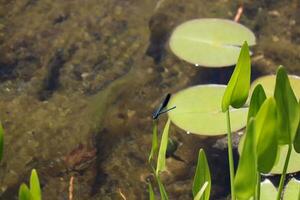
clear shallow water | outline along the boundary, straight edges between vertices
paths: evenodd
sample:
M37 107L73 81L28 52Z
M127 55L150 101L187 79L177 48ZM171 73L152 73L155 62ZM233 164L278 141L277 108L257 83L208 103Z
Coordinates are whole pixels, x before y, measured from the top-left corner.
M147 162L151 139L151 113L165 93L177 91L188 86L203 83L226 83L231 72L231 68L217 70L202 68L197 68L177 59L169 50L167 44L168 37L174 27L187 20L202 17L216 17L232 19L239 5L239 1L204 1L134 0L103 0L77 1L29 0L9 1L1 0L0 8L0 117L6 131L4 160L0 165L0 199L15 199L20 182L28 180L30 170L35 167L39 172L43 189L44 199L67 199L69 179L73 175L75 179L75 199L120 199L120 191L129 199L147 199L146 179L150 172ZM244 1L244 12L240 22L254 31L258 39L258 45L254 47L253 66L255 77L265 74L273 73L279 64L285 65L291 73L300 75L299 4L295 1L264 0L266 1ZM222 199L228 194L228 182L226 152L222 149L223 141L218 138L204 138L185 134L173 126L171 136L182 144L175 153L187 162L180 162L171 158L167 160L170 173L163 176L171 199L191 199L191 184L198 150L201 146L206 149L214 176L212 199Z

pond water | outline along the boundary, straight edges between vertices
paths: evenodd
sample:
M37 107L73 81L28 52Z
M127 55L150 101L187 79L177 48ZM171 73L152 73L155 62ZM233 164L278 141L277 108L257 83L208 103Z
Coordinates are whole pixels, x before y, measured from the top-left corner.
M172 93L189 86L204 83L227 83L233 68L211 69L193 66L175 57L168 47L168 38L174 27L187 20L196 18L211 17L233 19L242 1L217 0L213 1L201 0L81 0L66 1L56 0L0 0L0 117L5 129L5 147L4 158L0 165L0 199L17 199L18 188L21 183L28 180L32 167L38 170L45 200L68 199L69 178L74 177L74 199L95 199L108 200L120 199L135 200L148 199L147 182L151 172L147 160L151 145L152 123L151 113L167 93ZM252 66L254 71L253 78L266 74L274 73L279 64L285 65L289 73L300 75L300 2L296 0L244 0L243 5L244 11L239 22L254 31L257 37L257 44L253 49ZM173 126L170 136L180 144L175 154L183 160L167 158L168 173L163 174L163 180L170 195L170 199L182 200L191 199L191 182L194 174L198 149L203 147L207 154L213 176L212 199L217 200L225 199L229 192L229 185L225 139L221 137L208 138L187 134ZM160 129L166 120L165 116L160 119Z

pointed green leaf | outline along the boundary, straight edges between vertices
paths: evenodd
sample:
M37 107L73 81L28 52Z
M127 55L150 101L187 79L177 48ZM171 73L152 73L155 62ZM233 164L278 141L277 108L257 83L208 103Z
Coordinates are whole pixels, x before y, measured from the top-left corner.
M168 120L164 128L164 129L161 140L160 145L158 157L157 162L156 175L159 175L159 171L160 172L165 170L165 164L166 154L168 142L168 138L170 123L171 122L169 118Z
M224 94L222 101L222 111L224 112L228 110L230 105L235 108L239 108L243 106L246 101L247 100L250 86L251 66L250 60L249 49L247 42L245 42L242 47L239 57L238 62L236 66L229 82Z
M194 198L194 200L200 200L204 193L207 188L208 184L209 186L208 182L205 182L200 190L196 195Z
M299 200L300 185L300 181L295 179L296 178L292 178L288 183L285 188L283 198L283 200Z
M242 152L240 158L236 174L234 181L234 186L236 194L239 200L240 199L248 199L255 194L256 185L257 179L257 160L256 153L255 130L255 120L251 117L247 126L246 135L244 143Z
M268 173L272 168L275 162L277 153L277 128L278 130L277 121L277 111L275 99L272 96L263 103L259 111L256 116L255 133L256 140L257 158L258 171L262 173Z
M34 200L41 200L41 192L39 180L38 175L35 169L33 169L31 173L30 182L30 191L32 195L33 199Z
M277 71L276 82L275 87L274 96L276 100L278 111L278 139L279 144L289 144L293 142L297 129L299 122L299 107L298 102L294 93L292 89L286 72L284 68L280 66Z
M300 119L299 122L296 135L294 141L294 148L296 152L300 153ZM299 102L299 113L300 111L300 100Z
M157 120L154 120L153 125L152 141L152 145L150 154L148 159L149 163L153 158L156 153L157 153L158 147L158 135Z
M23 185L22 183L19 189L18 200L32 200L30 191L27 185L23 183Z
M149 200L155 200L155 195L153 189L153 188L150 182L148 183L149 191Z
M197 168L196 166L196 171L193 183L193 195L195 198L205 183L207 182L208 184L203 194L200 199L196 199L199 200L209 200L211 188L211 179L209 167L205 153L203 150L204 149L200 149L198 157Z
M4 140L4 133L3 128L0 122L0 162L2 160L3 154Z
M249 109L248 114L248 122L251 117L255 117L264 101L266 100L266 95L264 90L261 84L258 84L255 88L253 92L251 97Z

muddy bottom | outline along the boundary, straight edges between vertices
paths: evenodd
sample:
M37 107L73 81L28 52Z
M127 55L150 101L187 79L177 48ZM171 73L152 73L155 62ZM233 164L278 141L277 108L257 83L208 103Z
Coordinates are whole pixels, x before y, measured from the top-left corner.
M71 1L49 0L0 0L0 117L5 129L5 147L4 158L0 164L0 199L7 200L17 199L18 188L21 183L28 180L32 167L38 170L45 200L68 199L68 190L70 179L74 177L74 200L93 199L109 200L120 199L135 200L148 199L147 180L152 180L151 171L147 161L151 145L152 123L151 113L166 93L173 93L188 86L205 83L227 83L233 68L231 67L218 70L192 66L176 58L168 49L168 38L174 27L187 20L196 18L211 17L233 19L241 1L219 0L215 1L197 0L75 0ZM244 11L239 22L254 31L257 37L257 44L253 49L252 67L254 72L253 78L274 72L279 64L285 65L290 73L300 75L300 2L291 0L271 0L247 1L243 3ZM184 162L171 157L167 159L167 172L163 174L163 179L171 199L181 200L192 199L191 187L199 148L204 148L207 153L213 176L212 199L217 200L226 199L229 193L226 141L223 137L207 138L186 134L172 125L170 136L180 144L176 153ZM160 121L160 131L166 119L164 115ZM235 151L236 161L238 157Z

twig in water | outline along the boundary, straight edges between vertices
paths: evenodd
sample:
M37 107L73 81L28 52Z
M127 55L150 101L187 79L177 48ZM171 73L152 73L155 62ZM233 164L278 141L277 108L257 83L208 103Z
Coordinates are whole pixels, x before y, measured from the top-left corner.
M69 200L73 200L73 196L74 186L74 176L71 176L69 183Z
M120 188L119 189L119 193L123 200L127 200L125 196L122 192Z
M234 21L237 22L239 21L241 16L243 12L243 6L240 6L238 9L236 14L234 18Z

